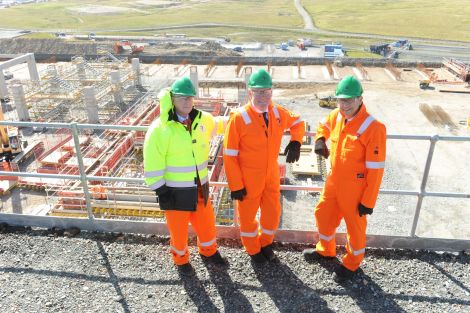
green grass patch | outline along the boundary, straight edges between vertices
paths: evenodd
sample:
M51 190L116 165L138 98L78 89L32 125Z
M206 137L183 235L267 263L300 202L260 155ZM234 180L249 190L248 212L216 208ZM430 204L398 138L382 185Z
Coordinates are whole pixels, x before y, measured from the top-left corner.
M54 34L45 32L34 32L22 36L18 38L36 39L55 39L56 37Z
M185 1L179 6L164 8L153 5L145 5L146 1L121 1L117 0L101 1L86 1L67 0L63 1L33 4L17 6L6 9L0 10L0 27L35 29L91 30L121 29L125 30L155 27L167 25L178 25L196 23L223 23L262 26L303 27L303 22L296 10L291 0L246 0L230 1L226 0L220 1ZM83 11L84 8L94 8L98 10L106 10L101 14L90 14ZM125 10L113 12L109 7L117 7Z
M467 0L449 0L442 2L435 2L427 0L396 0L392 1L384 0L358 0L354 1L340 0L317 0L301 2L312 17L316 26L322 29L358 33L366 33L397 36L402 37L417 37L449 40L470 41L470 7Z
M365 51L361 50L348 50L346 54L347 57L354 58L383 58L380 55Z

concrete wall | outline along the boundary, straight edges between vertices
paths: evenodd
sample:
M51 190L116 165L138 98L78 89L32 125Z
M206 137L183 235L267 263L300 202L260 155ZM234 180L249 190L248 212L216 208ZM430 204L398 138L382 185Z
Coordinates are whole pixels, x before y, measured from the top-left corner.
M297 62L301 62L302 65L323 65L326 61L333 62L333 60L319 57L306 58L300 57L280 58L264 57L231 57L197 56L199 57L180 55L177 56L173 55L166 56L152 55L141 55L137 56L129 56L129 63L132 58L138 57L142 63L146 63L153 64L158 58L162 63L169 64L180 64L184 59L190 64L197 64L202 65L209 64L212 60L216 60L216 65L237 65L241 59L245 65L262 65L271 62L273 66L292 65L297 65ZM443 66L441 62L422 61L424 62L413 61L380 59L358 58L343 58L342 62L344 66L354 66L358 61L365 66L382 67L389 63L393 64L397 67L416 67L417 63L422 63L425 67L436 68ZM69 54L51 54L35 53L35 57L37 61L44 61L53 58L57 61L68 62L75 55ZM103 56L93 55L85 55L85 59L96 59Z

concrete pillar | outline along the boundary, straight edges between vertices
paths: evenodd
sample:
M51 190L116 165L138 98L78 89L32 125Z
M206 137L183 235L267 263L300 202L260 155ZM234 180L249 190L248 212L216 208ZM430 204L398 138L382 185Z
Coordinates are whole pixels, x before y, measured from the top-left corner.
M81 58L77 58L77 62L76 64L77 68L77 72L79 79L81 79L85 80L86 78L86 71L85 66L84 59L80 57Z
M21 121L31 121L28 109L26 105L24 90L22 85L17 84L12 86L11 85L11 89L14 105L15 103L17 113L18 115L18 119Z
M196 91L196 97L200 96L199 95L198 75L198 73L197 66L191 66L190 69L190 79L194 86Z
M0 100L4 100L6 99L8 95L8 91L5 78L4 75L3 70L0 70Z
M136 86L141 86L142 84L141 79L140 62L138 58L132 58L132 69L135 77L134 82Z
M245 88L240 88L239 86L238 93L238 102L243 105L244 104L247 102L248 89L248 85L249 79L252 73L252 67L245 67L244 70L244 82Z
M248 89L248 85L249 79L252 73L252 67L245 67L244 70L244 74L246 90Z
M30 78L32 81L39 82L40 80L40 79L37 67L34 56L34 54L30 54L30 55L27 61Z
M114 101L117 105L123 102L122 91L121 80L120 73L118 70L114 70L110 72L110 81L112 85L112 86Z
M58 92L60 91L60 86L59 82L57 68L54 66L56 65L51 65L48 67L50 79L50 84L53 91Z
M87 113L88 118L88 122L92 124L98 124L99 122L98 108L95 91L94 87L90 86L87 86L83 88L83 99Z

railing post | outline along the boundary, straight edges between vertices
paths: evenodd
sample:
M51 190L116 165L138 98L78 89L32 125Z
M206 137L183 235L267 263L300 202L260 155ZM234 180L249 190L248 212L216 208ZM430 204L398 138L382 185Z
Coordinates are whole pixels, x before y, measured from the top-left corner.
M417 206L416 207L411 231L410 236L415 237L417 225L422 205L423 200L425 193L427 182L432 161L434 151L436 143L439 139L439 135L435 135L430 138L430 145L426 162L420 188L420 192L418 196Z
M86 202L86 206L89 220L94 222L94 218L91 206L91 201L90 194L88 188L88 183L82 156L80 148L80 144L79 139L77 123L72 123L71 128L73 137L77 160L82 184Z

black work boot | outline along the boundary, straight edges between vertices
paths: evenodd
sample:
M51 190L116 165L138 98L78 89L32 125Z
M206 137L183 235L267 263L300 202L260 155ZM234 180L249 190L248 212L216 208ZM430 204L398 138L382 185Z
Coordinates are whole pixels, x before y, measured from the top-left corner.
M279 261L272 248L272 244L269 245L261 248L261 252L269 262L278 263Z
M222 257L219 251L216 251L213 255L208 257L201 254L202 255L200 255L204 263L209 264L211 264L222 267L228 266L229 262L225 259L227 258Z
M186 264L178 265L177 264L177 269L179 274L183 276L191 276L195 274L195 270L194 269L190 263L184 263Z
M315 248L307 248L309 249L304 249L302 253L306 261L312 262L313 261L328 260L332 260L337 258L334 256L324 256L317 252Z
M354 277L357 272L357 269L356 271L352 271L348 269L342 265L340 265L335 271L334 280L338 283L343 283L350 280Z
M254 263L259 265L262 264L266 263L268 261L264 254L260 251L259 253L252 255L250 255L251 261Z

